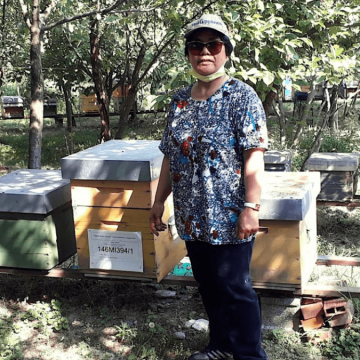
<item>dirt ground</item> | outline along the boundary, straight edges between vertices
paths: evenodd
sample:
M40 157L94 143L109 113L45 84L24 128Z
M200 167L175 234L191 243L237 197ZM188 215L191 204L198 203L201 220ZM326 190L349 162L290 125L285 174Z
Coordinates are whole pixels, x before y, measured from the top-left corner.
M207 333L186 327L185 322L191 319L207 319L196 287L172 286L149 283L101 280L83 280L1 275L0 280L0 359L62 360L145 359L152 360L185 359L195 350L200 349L206 345ZM359 256L360 242L360 208L351 211L344 208L334 207L328 208L320 207L318 211L318 233L319 253L329 255ZM310 347L304 344L304 336L300 333L285 334L281 332L264 331L264 345L270 360L303 359L328 359L320 355L320 347ZM162 289L174 291L176 296L163 298L157 295L157 291ZM329 274L336 277L345 276L348 281L358 282L359 276L353 273L351 279L342 273ZM176 332L183 332L186 339L180 340L175 337Z

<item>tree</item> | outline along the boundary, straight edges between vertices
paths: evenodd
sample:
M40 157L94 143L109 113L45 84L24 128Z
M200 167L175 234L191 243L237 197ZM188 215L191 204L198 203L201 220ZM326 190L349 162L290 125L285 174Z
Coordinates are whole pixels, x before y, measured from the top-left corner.
M31 5L31 12L29 8L30 3L25 3L25 0L19 0L21 7L24 20L30 32L31 43L30 47L31 85L30 124L29 141L29 160L28 167L32 169L41 169L41 149L43 121L43 106L44 84L42 65L41 48L44 32L48 31L57 26L97 14L109 12L116 8L123 0L117 0L110 6L103 9L99 9L70 17L64 17L49 25L45 26L47 20L57 4L57 0L51 0L42 6L41 0L32 0ZM66 1L65 5L72 5L72 2Z

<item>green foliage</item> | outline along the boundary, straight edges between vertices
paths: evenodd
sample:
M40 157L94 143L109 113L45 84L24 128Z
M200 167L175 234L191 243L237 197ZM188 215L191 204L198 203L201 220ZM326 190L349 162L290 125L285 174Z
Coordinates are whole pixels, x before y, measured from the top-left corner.
M116 338L118 338L121 342L125 342L127 343L131 342L131 340L135 338L137 334L137 329L132 328L125 322L121 322L121 324L120 325L116 325L115 328L117 331Z
M356 360L360 359L359 349L360 347L360 334L359 330L349 329L341 329L333 335L331 340L323 347L322 352L325 356L329 356L331 359L342 360L349 359Z
M16 360L22 358L22 351L19 345L19 340L13 330L13 320L10 316L5 318L1 317L0 320L0 360Z
M25 313L20 316L21 320L25 322L32 321L34 322L33 327L38 329L42 331L46 334L48 333L47 327L51 327L57 331L61 331L68 330L69 326L68 321L61 313L61 305L60 301L53 299L50 304L41 302L37 302L31 306Z
M322 138L322 142L320 148L320 152L331 152L350 153L358 150L359 145L356 131L345 131L345 136L343 131L343 133L331 134L329 129L325 130ZM292 159L292 171L299 171L302 165L305 160L313 142L315 137L315 131L311 129L312 130L305 131L298 146L297 146Z
M350 136L346 136L330 135L329 134L324 136L320 147L320 152L330 152L349 153L353 152L355 149L355 143L353 142L353 138L355 134L354 135L350 134Z

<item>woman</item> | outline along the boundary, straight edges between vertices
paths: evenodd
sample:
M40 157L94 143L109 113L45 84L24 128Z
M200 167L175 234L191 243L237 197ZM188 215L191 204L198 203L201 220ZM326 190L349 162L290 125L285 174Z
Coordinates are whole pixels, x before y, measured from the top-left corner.
M259 228L258 215L261 189L260 180L263 175L264 163L263 154L267 146L267 135L265 117L261 102L252 88L226 74L223 68L233 49L226 26L219 16L207 14L188 25L185 36L185 53L197 80L193 85L177 91L172 101L168 121L160 146L164 156L157 192L149 220L152 232L156 235L167 227L161 222L166 198L173 191L176 226L180 237L185 240L194 276L199 284L199 290L209 318L210 340L207 348L194 354L188 360L229 359L241 360L268 359L261 345L261 316L256 294L252 289L249 268L255 235Z

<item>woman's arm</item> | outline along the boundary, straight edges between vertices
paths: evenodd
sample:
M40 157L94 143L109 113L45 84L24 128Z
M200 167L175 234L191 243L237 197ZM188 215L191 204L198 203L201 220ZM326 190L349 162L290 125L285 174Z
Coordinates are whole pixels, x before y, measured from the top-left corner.
M171 192L170 171L169 166L169 158L165 155L163 160L160 174L159 181L156 193L154 203L151 210L149 218L150 226L152 233L158 236L160 231L164 231L166 229L167 225L162 222L162 218L164 210L164 204L167 198Z
M260 204L261 188L261 182L264 172L264 149L260 148L254 148L256 149L245 150L243 151L244 159L244 172L245 194L245 202L249 202L257 204ZM245 239L259 230L259 222L258 211L246 206L240 215L237 223L236 234L239 239Z

